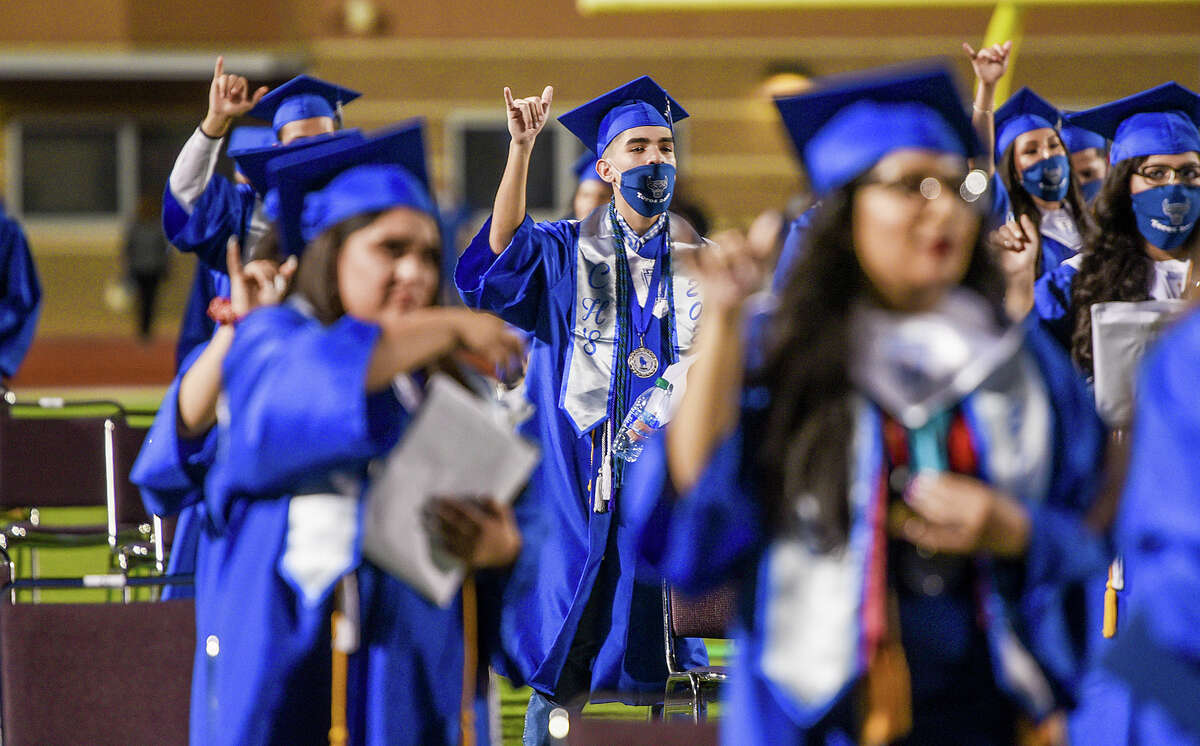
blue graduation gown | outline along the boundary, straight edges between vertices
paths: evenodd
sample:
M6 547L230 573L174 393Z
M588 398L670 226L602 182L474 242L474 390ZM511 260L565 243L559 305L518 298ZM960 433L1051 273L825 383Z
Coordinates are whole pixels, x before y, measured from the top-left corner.
M1200 444L1200 402L1196 390L1196 372L1200 367L1200 315L1194 313L1165 334L1148 355L1139 375L1131 459L1115 527L1115 543L1125 562L1125 590L1121 595L1120 619L1124 622L1107 650L1090 663L1088 696L1072 721L1072 742L1094 744L1200 744L1200 593L1200 466L1196 457Z
M178 392L182 378L206 348L209 340L205 339L191 350L165 395L131 472L131 480L139 487L147 512L164 517L176 516L176 524L167 567L168 574L188 574L194 571L195 553L202 522L205 518L201 503L204 480L215 456L216 442L216 428L199 437L181 437L178 431ZM185 586L169 586L163 591L166 598L192 597L193 588Z
M732 579L740 585L737 658L722 722L723 742L738 744L796 743L829 744L853 743L857 718L852 692L865 671L867 655L864 619L872 573L861 570L859 587L847 588L824 570L805 576L806 569L825 562L842 563L786 548L768 525L758 493L757 475L747 465L761 435L761 419L769 405L765 391L748 388L743 395L743 422L735 434L719 446L692 493L677 502L667 478L663 438L650 444L638 465L637 495L631 497L643 555L659 564L670 581L686 591L700 592ZM994 686L1040 716L1055 704L1070 700L1081 674L1068 601L1070 591L1091 578L1108 561L1102 538L1085 531L1080 520L1093 492L1104 442L1103 430L1087 393L1061 352L1038 328L1031 328L1026 336L1025 353L1034 363L1050 400L1049 473L1042 496L1023 495L1032 520L1030 545L1023 562L977 561L980 614L988 620L983 632L995 675ZM871 521L879 519L885 463L881 412L865 400L859 400L852 456L852 519L845 554L851 567L868 568L867 558L878 551ZM1053 700L1039 704L1006 676L999 659L1012 656L1014 649L1027 650L1048 686ZM989 478L996 427L984 423L997 416L971 394L962 405L977 448L984 480ZM935 707L947 743L987 743L978 723L954 718L953 706ZM829 629L816 646L795 648L791 630L810 630L837 606L850 624ZM974 714L1011 723L1012 702L1000 697L982 700ZM908 660L914 678L957 677L928 656ZM813 587L808 604L781 606L791 592L778 596L778 588L795 589L798 581ZM929 638L939 639L944 618L928 615ZM793 672L803 672L788 685L780 663ZM946 646L980 645L947 637ZM796 690L811 692L805 699Z
M537 409L521 433L540 446L543 458L515 509L526 547L513 570L501 612L501 643L504 655L492 663L502 675L549 695L571 698L580 692L557 690L559 677L590 598L599 593L598 651L591 667L590 689L596 702L615 692L622 701L660 700L666 676L659 574L638 560L618 490L612 511L594 513L591 487L599 469L601 447L592 445L599 428L581 434L559 406L572 348L578 282L594 279L576 277L580 224L574 221L535 223L527 217L502 255L493 255L488 243L489 219L460 258L454 279L467 306L490 311L532 335L526 378L527 396ZM684 662L701 666L707 657L700 641L689 641L679 651ZM654 379L635 379L620 361L630 404ZM664 351L658 323L651 323L644 342L651 350ZM662 235L648 242L642 254L663 249ZM660 370L675 358L660 354ZM630 303L637 304L630 287Z
M1066 351L1071 349L1071 337L1074 331L1071 301L1072 283L1078 271L1076 267L1064 263L1038 278L1034 287L1034 298L1030 318L1042 326Z
M249 184L234 184L215 173L189 213L175 198L168 184L164 191L162 216L164 232L169 242L180 251L196 254L199 260L219 271L226 272L226 245L230 237L236 235L243 241L248 232L258 196Z
M0 301L0 375L8 379L16 374L32 343L40 310L41 288L31 253L23 231L16 221L0 212L0 271L5 279L4 294Z
M210 339L216 329L216 323L207 315L208 307L214 297L230 297L230 284L228 275L223 271L211 268L202 261L197 261L194 278L185 309L182 316L176 350L177 370L181 369L183 362L198 345Z
M204 496L208 519L201 534L196 559L197 650L193 675L191 739L204 744L327 743L330 705L330 619L333 589L340 578L353 572L358 584L362 646L350 657L348 722L352 744L457 744L464 644L460 598L443 610L360 557L362 489L368 462L394 447L409 418L392 391L365 393L366 371L380 328L346 316L326 328L289 305L257 310L239 324L235 342L224 363L223 379L230 417L218 426L218 456L207 477ZM334 524L317 524L302 515L300 495L330 494L340 511ZM476 702L476 726L487 731L485 705Z
M817 207L815 203L799 215L789 224L772 279L772 291L778 294L784 289L792 271L802 258L805 242Z

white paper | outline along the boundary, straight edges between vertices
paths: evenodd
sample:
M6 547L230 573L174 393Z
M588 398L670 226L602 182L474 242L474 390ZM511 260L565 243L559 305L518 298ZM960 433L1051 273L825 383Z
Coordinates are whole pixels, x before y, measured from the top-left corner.
M431 378L421 409L368 487L363 543L363 556L444 608L449 605L462 582L464 567L460 561L441 550L425 527L423 511L431 497L466 496L490 496L505 504L513 500L538 462L538 450L501 423L494 413L494 406L473 395L448 376L439 373Z
M1095 304L1091 307L1094 384L1097 411L1108 426L1115 428L1127 427L1131 424L1137 370L1147 350L1161 334L1164 328L1188 308L1187 303L1181 300L1152 300L1139 302L1110 302Z

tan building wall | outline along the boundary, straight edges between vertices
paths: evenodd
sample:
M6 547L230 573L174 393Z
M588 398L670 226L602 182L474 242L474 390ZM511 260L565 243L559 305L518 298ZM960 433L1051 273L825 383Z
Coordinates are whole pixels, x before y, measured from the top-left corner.
M723 224L744 222L763 208L780 205L800 183L792 154L760 86L772 66L797 66L819 75L939 54L956 58L965 83L969 68L958 49L961 41L979 42L990 15L988 8L831 9L782 12L622 14L580 17L572 0L484 3L469 0L376 0L378 31L364 37L350 35L344 22L347 0L267 0L254 2L174 0L6 0L0 53L57 51L103 55L169 50L305 55L313 73L362 90L367 96L347 110L348 124L373 127L416 115L427 117L434 173L443 195L454 193L446 123L463 115L502 118L502 85L528 95L554 83L558 113L639 74L650 73L671 91L693 114L682 126L681 184ZM1016 65L1015 85L1029 85L1065 108L1087 106L1171 79L1200 88L1200 4L1177 3L1028 8L1024 18L1025 37ZM124 331L128 323L89 297L116 265L119 226L42 226L31 226L31 240L42 263L47 299L42 330L51 334L73 329ZM198 121L204 110L206 83L200 70L190 81L146 82L0 81L0 120L49 113L129 114L148 111L165 120ZM163 310L178 313L186 286L178 271Z

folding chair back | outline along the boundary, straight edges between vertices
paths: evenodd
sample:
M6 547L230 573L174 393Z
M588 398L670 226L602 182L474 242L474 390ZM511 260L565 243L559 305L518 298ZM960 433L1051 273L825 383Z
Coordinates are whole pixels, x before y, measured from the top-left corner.
M194 605L188 600L158 602L14 604L0 598L0 721L6 746L58 743L116 744L147 743L187 744L190 682L194 641Z
M0 407L0 509L40 507L104 506L106 501L105 417L58 418L48 417L29 418L13 417L7 408Z
M664 696L663 717L669 718L677 713L686 712L692 721L698 723L704 719L708 701L727 677L724 667L710 665L697 668L684 668L679 662L676 651L676 639L682 637L725 638L736 607L737 594L735 585L728 584L697 597L688 597L679 593L664 581L663 590L665 651L668 674Z

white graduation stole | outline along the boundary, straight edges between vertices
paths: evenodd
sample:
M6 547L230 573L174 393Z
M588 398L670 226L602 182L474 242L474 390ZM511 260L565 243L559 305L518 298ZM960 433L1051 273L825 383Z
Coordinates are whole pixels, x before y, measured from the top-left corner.
M595 210L581 222L576 257L576 295L571 343L565 353L563 381L558 404L573 424L579 436L609 419L616 372L623 371L624 362L615 360L617 334L626 331L617 329L618 310L616 304L618 276L611 225L607 219L608 205ZM683 252L699 249L707 243L686 221L672 214L670 218L670 241L673 254L670 302L673 306L675 322L672 338L675 356L685 354L693 344L702 308L699 283L679 255Z

